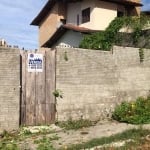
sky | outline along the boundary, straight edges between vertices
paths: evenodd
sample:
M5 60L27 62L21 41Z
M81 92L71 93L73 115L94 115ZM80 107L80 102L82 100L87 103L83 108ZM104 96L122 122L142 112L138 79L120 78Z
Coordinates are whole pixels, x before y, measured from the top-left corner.
M30 24L32 21L37 15L46 3L49 0L24 0L26 1L20 0L0 0L0 38L2 38L6 40L9 45L16 45L20 47L18 48L23 48L29 50L33 50L38 48L38 28L39 27L30 25ZM150 0L142 0L142 3L144 4L144 8L143 6L142 10L150 10Z

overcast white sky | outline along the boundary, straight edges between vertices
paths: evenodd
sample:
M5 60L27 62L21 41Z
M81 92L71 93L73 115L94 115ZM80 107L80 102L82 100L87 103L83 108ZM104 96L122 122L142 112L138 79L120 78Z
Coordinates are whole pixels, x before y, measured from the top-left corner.
M26 1L18 0L1 0L0 5L0 38L4 38L8 43L10 45L17 45L21 48L30 49L37 49L38 47L38 28L35 26L31 26L30 24L33 19L34 19L45 4L48 1L46 0L24 0ZM150 0L142 0L142 2L144 5L143 10L150 10Z

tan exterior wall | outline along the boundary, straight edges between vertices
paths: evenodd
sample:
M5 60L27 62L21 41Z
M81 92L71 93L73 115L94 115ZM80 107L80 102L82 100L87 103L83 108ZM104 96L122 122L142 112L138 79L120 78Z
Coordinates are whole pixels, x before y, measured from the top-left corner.
M117 15L117 4L113 4L96 0L90 1L92 0L87 0L85 1L84 1L76 3L69 3L67 7L67 23L68 23L72 24L77 25L77 15L79 15L79 22L81 27L85 27L96 30L104 30L108 25ZM87 8L90 7L91 9L91 11L90 22L84 23L82 25L82 10Z
M84 27L91 29L95 29L94 20L95 19L94 16L95 18L94 14L95 16L94 11L96 5L95 4L96 0L91 1L87 0L89 1L84 1L84 2L81 7L81 13L82 11L82 10L88 8L89 6L91 10L90 21L91 22L83 23L79 26Z
M52 36L59 26L60 24L60 19L63 19L65 16L65 12L64 5L60 4L62 3L57 3L53 8L51 11L46 17L40 25L39 28L39 45L41 48L41 44L42 45Z
M66 15L67 11L66 13L67 5L66 7L65 3L61 2L58 2L58 9L59 7L58 11L59 19L66 19Z
M120 10L126 13L125 7L123 5L119 5L114 3L112 3L96 0L90 1L92 0L85 0L81 2L71 3L70 2L67 6L67 23L77 25L77 15L79 15L79 26L89 28L95 30L105 30L106 28L112 20L116 17L117 17L117 10ZM90 22L84 23L82 23L82 10L87 8L90 7L91 9L91 11ZM137 11L136 8L132 10L131 15L137 15ZM140 11L139 8L138 9L137 7L138 11Z
M51 35L55 32L57 28L56 27L58 15L58 5L55 5L55 6L52 10L44 20L39 27L39 42L40 46L46 42L50 37L50 35Z
M137 15L140 16L141 11L141 7L135 7L133 14L133 15Z
M92 12L91 15L91 22L89 23L83 24L80 26L85 26L95 30L105 30L106 28L109 24L117 15L117 4L109 3L100 1L96 0L98 1L95 1L95 7Z

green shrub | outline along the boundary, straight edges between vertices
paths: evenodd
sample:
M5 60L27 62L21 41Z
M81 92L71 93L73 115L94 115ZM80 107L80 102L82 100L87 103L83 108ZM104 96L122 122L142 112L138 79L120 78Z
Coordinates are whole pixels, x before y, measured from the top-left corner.
M19 150L17 144L14 142L0 142L0 150Z
M149 26L150 17L145 16L141 15L140 17L118 17L113 20L112 21L106 29L106 30L102 32L102 31L95 33L94 33L90 35L85 35L79 46L81 48L89 49L104 50L108 51L111 50L114 44L118 43L118 39L119 39L121 43L121 39L117 38L119 37L119 32L121 28L126 27L133 30L132 36L132 40L134 44L138 43L139 39L142 34L142 29Z
M91 35L85 36L83 40L81 42L79 47L82 48L90 49L94 49L98 50L100 49L109 51L113 45L114 44L116 39L115 38L118 32L123 25L124 24L124 20L121 18L115 18L110 24L108 28L103 32L100 32L94 33Z
M133 124L145 124L150 123L150 97L146 98L140 97L134 102L123 102L115 108L115 111L113 113L112 118L116 120L121 122L125 122Z

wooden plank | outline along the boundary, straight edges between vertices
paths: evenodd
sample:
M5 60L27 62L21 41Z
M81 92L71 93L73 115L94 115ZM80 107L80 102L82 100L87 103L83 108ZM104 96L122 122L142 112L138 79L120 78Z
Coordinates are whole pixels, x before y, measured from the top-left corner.
M36 98L35 94L36 95L35 91L36 85L36 73L34 72L28 72L27 67L26 65L26 126L27 125L35 125L36 123L36 106L35 104ZM26 63L27 65L27 56L26 58ZM32 52L27 52L27 54L30 53Z
M21 125L25 125L26 123L26 52L22 50L21 52L20 50L21 60L20 64L21 66L21 81L22 79L21 84L21 95L20 106L21 104L20 109L20 123Z
M46 119L47 122L45 123L50 124L55 122L55 112L56 114L55 108L55 104L53 103L47 103L46 106L47 114L46 112L46 117L47 121Z
M31 104L27 104L26 107L26 124L25 125L31 126L35 125L35 118L34 113L35 105Z
M45 109L46 105L45 90L45 51L38 51L37 53L43 54L43 71L41 72L37 72L36 75L36 125L40 124L44 124L46 123L45 120Z
M51 123L52 123L55 121L56 107L56 103L55 98L53 94L53 90L54 92L56 88L56 80L55 82L56 78L56 50L52 50L54 51L51 51L51 60L52 68L50 73L51 75L51 82L50 86L51 84L50 92L51 96L50 94L51 98L50 96L51 110L51 117L52 115L51 119Z
M55 98L53 94L52 93L54 90L55 92L56 85L55 76L56 78L55 72L56 74L56 50L52 50L54 51L51 51L51 68L50 72L51 76L51 80L50 84L51 82L50 86L51 85L50 89L51 93L51 98L50 96L51 103L55 103Z
M36 114L36 125L46 125L45 120L45 110L46 104L37 104L36 107L36 111L37 109ZM44 111L44 112L43 113L43 111Z
M53 93L55 90L55 50L51 51L53 50L48 49L46 52L46 123L49 124L53 122L55 120L52 118L55 118L55 111L54 107L55 101L55 96L54 98Z
M45 61L46 65L46 109L45 107L46 111L45 109L46 115L45 113L46 117L46 122L48 125L51 121L51 114L50 105L48 105L50 102L50 94L51 90L50 92L51 89L50 84L50 80L51 76L50 73L51 65L50 61L51 57L51 53L50 50L47 50L46 53L46 61L45 59L46 63Z
M24 51L21 52L22 58L22 88L21 107L21 124L24 125L30 125L49 124L55 121L55 98L52 93L55 89L55 51L56 50L52 51L49 49L43 49L42 51L38 51L38 53L42 53L44 57L43 58L44 62L43 63L43 72L41 73L28 72L27 67L27 61L28 53L31 53L31 51L26 52Z

